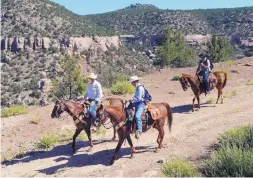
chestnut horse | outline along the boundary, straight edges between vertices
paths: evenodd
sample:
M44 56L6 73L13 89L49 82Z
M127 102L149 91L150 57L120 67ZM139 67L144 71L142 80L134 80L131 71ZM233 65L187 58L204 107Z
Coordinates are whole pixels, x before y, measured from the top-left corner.
M91 152L94 145L91 137L91 120L88 114L89 103L85 102L82 104L71 101L57 100L55 103L55 105L51 114L51 118L59 118L61 114L65 111L71 116L72 116L74 122L76 126L76 130L73 136L72 149L73 153L76 151L75 146L76 139L77 137L81 132L83 130L85 131L88 137L90 144L90 148L87 150ZM124 108L124 103L122 99L118 98L109 98L105 99L108 100L111 105L117 105L121 107L122 108ZM114 127L114 135L113 140L117 139L116 138L116 132Z
M203 87L201 87L199 78L197 75L195 76L188 74L182 74L182 77L179 78L179 80L184 91L186 91L188 88L190 86L195 96L194 95L192 106L192 112L194 112L194 104L196 98L198 101L198 108L200 108L200 100L199 96L203 93L205 93L205 91ZM212 72L212 73L215 79L210 86L210 88L211 90L215 88L216 87L218 91L218 97L216 102L217 104L219 99L221 96L221 103L223 103L222 89L226 86L227 79L227 75L225 72L221 71L216 71L218 72Z
M97 108L96 113L97 117L99 118L101 122L105 122L109 119L110 119L114 126L115 126L119 136L119 140L113 156L109 164L113 164L115 161L117 154L121 147L126 138L128 142L131 147L132 152L131 157L133 157L136 152L133 145L130 135L132 133L136 130L134 129L129 129L129 121L127 121L126 112L121 110L123 109L122 108L117 106L106 106L102 104ZM172 115L172 111L168 103L152 103L152 105L156 107L160 110L161 114L161 117L156 120L151 119L151 122L147 125L150 126L142 131L145 132L152 127L157 129L159 133L158 136L157 140L158 146L156 150L157 151L162 148L162 144L164 136L164 127L166 119L167 117L168 121L169 131L171 131L172 121L173 120Z

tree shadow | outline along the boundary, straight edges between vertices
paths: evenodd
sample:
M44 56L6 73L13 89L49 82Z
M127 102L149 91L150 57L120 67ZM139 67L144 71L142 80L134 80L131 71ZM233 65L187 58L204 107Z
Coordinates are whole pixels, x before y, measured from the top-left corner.
M38 160L46 159L55 157L54 162L57 163L64 162L58 165L52 166L42 169L34 170L47 175L56 173L58 170L63 169L67 167L79 167L95 165L101 165L110 166L109 162L114 154L115 149L106 149L101 151L95 152L77 151L76 154L72 154L71 142L70 144L57 146L52 149L53 150L47 151L33 151L26 153L23 157L19 159L15 159L8 161L2 162L5 166L23 163L28 163L33 161ZM117 159L129 159L131 155L131 151L130 146L126 148L121 148L118 154ZM148 152L154 152L155 148L153 147L144 146L142 147L136 147L137 154ZM75 145L78 150L84 147L85 143ZM100 144L106 141L94 141L94 144ZM117 145L115 142L115 147ZM87 146L87 150L88 148L90 146Z

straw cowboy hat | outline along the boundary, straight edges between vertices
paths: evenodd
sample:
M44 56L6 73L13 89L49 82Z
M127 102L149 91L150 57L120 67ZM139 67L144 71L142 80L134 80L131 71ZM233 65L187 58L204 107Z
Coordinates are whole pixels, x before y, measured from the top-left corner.
M129 80L130 84L131 83L135 81L138 81L139 80L138 76L131 76Z
M97 79L97 75L93 73L92 72L89 76L89 78L93 79Z

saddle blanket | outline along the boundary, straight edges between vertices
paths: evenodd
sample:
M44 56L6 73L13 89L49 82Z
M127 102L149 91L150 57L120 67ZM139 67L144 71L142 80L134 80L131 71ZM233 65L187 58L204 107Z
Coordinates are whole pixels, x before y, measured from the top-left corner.
M157 120L157 119L161 118L161 113L160 109L155 106L151 104L148 104L147 107L147 109L150 113L153 120Z

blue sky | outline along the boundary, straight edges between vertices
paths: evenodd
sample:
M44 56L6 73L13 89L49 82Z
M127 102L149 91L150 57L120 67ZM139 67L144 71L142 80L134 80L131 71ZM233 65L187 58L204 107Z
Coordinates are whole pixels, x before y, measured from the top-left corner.
M227 8L236 7L253 6L253 0L50 0L64 6L71 11L81 15L101 13L107 12L123 8L130 5L131 4L139 3L146 4L152 4L162 9L197 9L202 8L200 9L215 8Z

